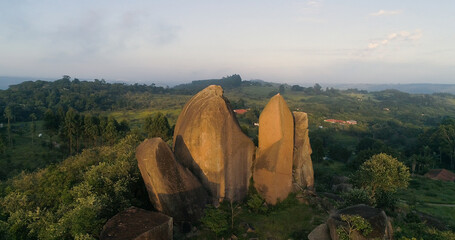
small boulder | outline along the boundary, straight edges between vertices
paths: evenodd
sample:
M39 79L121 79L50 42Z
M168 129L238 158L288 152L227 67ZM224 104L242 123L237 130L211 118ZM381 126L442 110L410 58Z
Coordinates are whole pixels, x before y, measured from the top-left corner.
M393 230L390 221L384 211L379 209L374 208L363 204L359 204L342 209L331 215L327 221L327 225L329 229L332 240L338 240L339 238L336 229L340 226L346 228L347 224L341 220L341 215L358 215L362 217L371 224L372 232L365 237L360 234L354 234L353 240L382 239L393 239Z
M332 185L332 191L340 193L343 193L351 191L353 189L353 185L352 184L344 183L339 183L341 184Z
M100 235L100 240L173 240L173 218L157 212L146 211L146 210L134 207L130 207L124 211L119 213L110 219L104 226Z
M311 157L312 150L310 144L310 140L308 134L308 118L307 113L293 111L294 123L294 145L293 166L294 172L293 177L294 191L300 191L298 190L308 189L312 190L314 187L314 175L313 166L312 162Z
M311 240L331 240L330 233L327 224L326 225L325 223L318 226L314 229L312 231L308 236L308 239Z
M146 186L151 203L157 210L173 217L176 222L197 220L202 215L202 211L207 201L207 193L198 180L190 171L179 164L175 159L170 147L160 138L147 139L139 145L136 151L136 156L141 174Z
M292 172L294 143L294 119L283 97L279 93L271 98L259 117L259 127L257 156L255 163L253 176L256 188L262 197L270 204L276 204L278 199L284 200L292 190L292 184L293 176Z

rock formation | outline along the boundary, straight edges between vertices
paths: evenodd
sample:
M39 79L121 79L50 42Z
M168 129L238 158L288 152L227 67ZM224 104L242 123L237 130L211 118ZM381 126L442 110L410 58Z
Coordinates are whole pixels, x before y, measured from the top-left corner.
M327 221L327 225L329 229L331 238L333 240L338 240L339 238L336 229L340 226L346 226L347 224L341 220L341 215L358 215L362 217L370 223L372 228L372 232L365 237L359 234L355 234L353 239L357 240L376 239L393 239L393 230L390 221L384 211L368 206L361 204L352 206L339 210L335 214L331 215Z
M324 223L315 228L308 236L308 239L311 240L331 240L330 233L327 224Z
M136 156L141 174L144 181L151 201L153 205L157 210L173 217L177 221L188 221L197 219L201 216L203 208L207 201L207 193L195 176L186 168L182 167L175 159L170 147L160 138L155 138L151 139L147 139L139 145L136 151Z
M221 200L225 198L232 200L241 200L246 196L251 174L251 169L255 148L253 142L241 131L240 127L227 99L223 95L223 89L219 86L211 85L197 94L186 103L177 121L174 132L173 148L177 160L187 167L199 178L206 189L208 189L212 196L216 200Z
M104 226L100 235L100 240L173 240L173 219L170 217L160 213L148 211L134 207L131 208L119 213L110 219Z
M253 176L256 188L269 204L275 204L278 199L284 200L292 190L292 173L293 159L294 137L294 122L293 117L285 101L281 95L278 94L271 98L271 99L262 112L259 119L259 133L258 137L259 143L255 163Z
M314 185L314 175L312 162L311 157L312 150L310 144L308 133L308 120L307 113L293 111L294 121L294 145L293 168L293 179L294 191L298 191L304 189L313 189Z

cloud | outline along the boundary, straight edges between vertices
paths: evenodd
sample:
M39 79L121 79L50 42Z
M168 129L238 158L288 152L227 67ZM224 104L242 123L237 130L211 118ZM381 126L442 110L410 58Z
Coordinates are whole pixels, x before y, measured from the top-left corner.
M396 32L388 34L386 38L372 41L368 44L368 49L371 49L370 50L385 46L394 41L415 41L420 39L423 35L422 30L418 29L413 32L408 31L404 31Z
M379 10L378 12L372 13L371 12L370 16L385 16L401 14L402 11L400 10Z

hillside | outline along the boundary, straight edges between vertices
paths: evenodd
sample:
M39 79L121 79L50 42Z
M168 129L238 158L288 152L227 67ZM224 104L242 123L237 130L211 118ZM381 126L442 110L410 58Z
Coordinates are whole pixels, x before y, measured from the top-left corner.
M258 127L254 125L270 97L280 92L292 112L296 110L308 113L312 160L315 167L315 189L322 197L326 193L344 196L332 189L334 175L350 176L370 157L381 152L389 154L408 166L417 177L413 178L408 189L399 195L396 207L406 212L431 215L444 225L441 231L453 230L455 220L446 206L434 206L427 203L452 204L455 200L451 193L443 194L444 189L453 189L453 183L441 184L418 176L433 168L455 169L453 141L455 137L455 96L450 94L410 94L395 90L372 92L361 90L340 90L332 88L291 86L257 81L239 81L240 75L234 77L193 82L187 85L168 89L149 85L111 84L101 80L90 82L67 78L52 82L40 81L22 83L0 91L0 122L4 124L0 129L0 159L1 175L0 194L2 205L0 213L0 233L6 231L20 239L34 238L49 239L53 236L62 239L69 239L86 236L96 237L105 221L119 211L131 205L141 206L150 209L145 198L145 189L129 189L130 184L140 184L139 172L134 163L133 151L141 139L159 134L169 139L184 105L191 97L190 93L204 86L219 82L227 84L224 93L233 109L246 109L246 113L236 115L242 130L258 145ZM255 225L257 232L247 235L253 237L283 237L299 239L327 217L322 207L311 210L293 196L280 207L271 208L265 213L252 214L246 210L239 213L239 219ZM310 224L305 227L296 223L283 222L273 231L268 230L277 223L271 220L270 215L283 219L294 210L306 213L294 216L296 220ZM400 236L433 236L430 232L418 233L415 228L404 228L411 220L398 218L397 224L404 229ZM166 123L161 132L152 132L149 127L159 120ZM329 119L345 121L354 120L356 124L325 122ZM416 226L426 229L424 221L414 219ZM210 237L212 232L203 230L202 235ZM412 195L418 195L417 202L411 202ZM344 204L335 202L334 207L340 207ZM22 208L28 210L27 214L20 212ZM306 217L311 213L315 218Z

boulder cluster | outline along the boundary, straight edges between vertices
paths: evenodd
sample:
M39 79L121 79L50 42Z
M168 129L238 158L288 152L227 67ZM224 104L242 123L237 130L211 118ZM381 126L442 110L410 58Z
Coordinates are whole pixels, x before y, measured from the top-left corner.
M251 182L268 204L273 204L286 198L290 192L313 188L313 169L311 159L311 149L308 136L308 121L307 114L302 112L291 113L283 97L279 94L273 96L262 112L259 119L259 133L257 150L251 139L243 133L228 100L223 95L223 89L216 85L211 85L198 93L187 102L178 118L174 131L172 150L161 138L147 139L138 146L136 153L139 168L147 189L150 200L155 209L173 218L175 222L184 222L196 220L201 216L204 206L209 203L217 203L224 200L239 201L246 197Z

